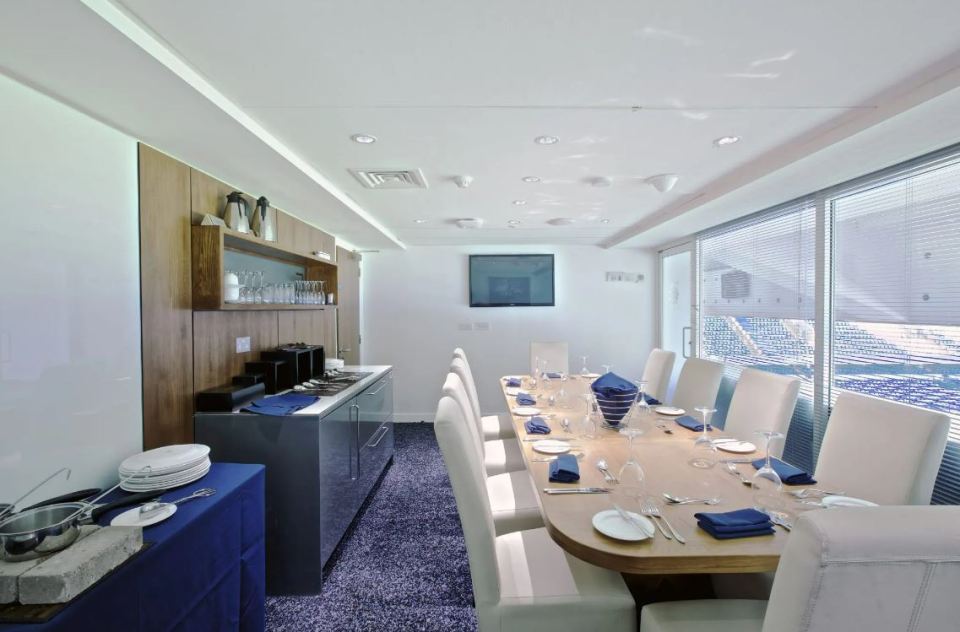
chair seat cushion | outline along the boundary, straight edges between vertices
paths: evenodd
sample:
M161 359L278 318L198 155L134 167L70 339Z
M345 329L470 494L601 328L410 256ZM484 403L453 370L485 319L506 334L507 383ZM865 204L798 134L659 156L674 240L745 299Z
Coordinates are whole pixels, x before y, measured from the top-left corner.
M585 562L566 553L552 540L545 529L540 528L507 534L496 538L496 554L501 593L499 607L500 629L530 632L565 630L602 630L606 632L632 632L636 630L636 605L620 574Z
M542 527L543 523L533 482L526 470L499 474L486 478L486 486L497 535Z
M516 439L485 441L484 446L484 466L488 476L507 472L524 470L525 466L520 445Z
M761 632L767 605L767 601L757 600L736 600L710 599L656 603L643 606L640 617L640 632Z
M516 436L512 418L508 416L488 415L481 418L484 440L507 439L512 438Z

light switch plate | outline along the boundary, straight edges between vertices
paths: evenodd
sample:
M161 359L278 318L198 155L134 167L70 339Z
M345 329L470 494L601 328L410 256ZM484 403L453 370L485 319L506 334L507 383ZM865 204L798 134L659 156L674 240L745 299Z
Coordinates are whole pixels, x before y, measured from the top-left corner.
M251 337L236 337L236 353L243 353L250 352L251 348Z
M475 331L490 331L491 327L489 322L476 322L473 327Z
M471 323L459 323L458 326L458 330L461 331L472 331L473 329L473 324Z

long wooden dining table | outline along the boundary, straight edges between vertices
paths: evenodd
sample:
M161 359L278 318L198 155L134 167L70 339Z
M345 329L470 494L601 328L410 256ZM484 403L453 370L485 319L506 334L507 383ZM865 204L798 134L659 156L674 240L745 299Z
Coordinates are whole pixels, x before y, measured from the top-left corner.
M645 474L646 496L657 500L662 514L685 539L686 544L664 538L660 533L639 542L622 542L601 534L591 525L594 514L613 508L614 501L632 512L641 513L638 501L618 494L616 483L608 482L595 465L600 458L607 461L609 471L616 475L629 457L629 439L617 430L604 428L598 414L595 438L581 438L580 423L587 411L586 393L592 380L576 375L561 384L567 396L553 405L545 404L550 395L557 396L561 383L555 380L545 389L531 390L526 375L521 377L524 391L538 397L538 406L552 433L545 435L527 435L524 424L530 417L513 415L516 436L535 486L544 524L551 537L567 552L589 563L624 573L652 575L759 572L775 570L789 534L778 525L772 535L718 541L697 526L696 512L724 512L753 506L753 490L728 471L722 459L762 458L763 447L749 455L718 452L718 463L713 469L698 469L689 464L697 434L677 424L674 417L657 414L652 406L640 421L645 434L635 438L634 453ZM534 451L534 439L568 439L573 452L584 453L579 463L580 479L576 484L550 483L548 455ZM662 501L664 491L677 496L721 498L719 503L710 507L702 504L674 505ZM610 487L611 493L547 495L544 488L574 488L579 487ZM810 508L786 492L803 487L784 487L784 509L790 519ZM515 396L507 394L506 377L500 381L509 411L517 407ZM756 471L748 462L735 467L749 479ZM716 428L709 433L713 439L726 436ZM564 417L569 421L570 433L561 426ZM737 438L757 443L752 437Z

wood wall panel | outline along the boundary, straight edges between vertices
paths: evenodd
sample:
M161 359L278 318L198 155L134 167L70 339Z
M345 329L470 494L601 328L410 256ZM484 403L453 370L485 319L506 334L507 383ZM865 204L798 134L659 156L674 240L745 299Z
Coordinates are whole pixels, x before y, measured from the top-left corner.
M195 224L200 222L203 214L212 214L222 219L227 195L237 189L202 172L191 168L191 202ZM252 217L256 207L257 198L244 192L243 196L248 206L248 219L252 228L253 224ZM267 209L269 214L272 218L276 234L278 215L278 210L272 206Z
M274 348L278 345L278 311L198 311L193 313L194 341L194 388L197 392L229 383L233 376L245 372L244 362L259 359L260 352ZM236 353L236 337L251 337L250 352Z
M361 356L360 347L361 343L360 332L360 270L361 256L337 246L338 282L336 301L338 306L337 313L337 322L338 342L344 350L343 357L347 365L355 365L360 364Z
M336 357L336 307L327 307L322 310L308 311L279 311L278 316L279 344L303 342L309 344L319 344L324 346L325 354L329 357Z
M191 297L190 184L190 169L185 165L143 144L138 146L139 160L142 366L143 382L143 440L145 449L193 441L193 327Z

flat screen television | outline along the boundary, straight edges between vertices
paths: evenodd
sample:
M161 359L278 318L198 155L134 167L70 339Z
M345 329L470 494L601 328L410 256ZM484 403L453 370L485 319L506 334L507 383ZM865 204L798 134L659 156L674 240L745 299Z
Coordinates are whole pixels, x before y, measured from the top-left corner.
M469 287L471 307L546 306L555 306L554 287L554 255L550 254L516 255L469 255Z

